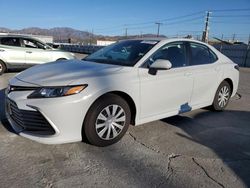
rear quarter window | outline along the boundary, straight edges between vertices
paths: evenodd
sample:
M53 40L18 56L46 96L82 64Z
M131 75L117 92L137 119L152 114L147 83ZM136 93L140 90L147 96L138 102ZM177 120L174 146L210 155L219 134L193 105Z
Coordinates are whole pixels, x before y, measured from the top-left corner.
M0 39L0 43L3 45L12 46L20 47L20 40L17 38L9 37L5 37Z
M217 55L210 49L209 48L210 58L210 62L213 63L217 61L218 59Z

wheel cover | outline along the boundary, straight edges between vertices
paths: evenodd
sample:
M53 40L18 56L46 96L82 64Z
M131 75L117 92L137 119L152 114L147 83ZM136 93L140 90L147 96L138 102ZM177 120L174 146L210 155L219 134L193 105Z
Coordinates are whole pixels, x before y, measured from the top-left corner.
M124 110L121 106L114 104L113 104L106 107L101 111L97 117L95 125L96 132L99 137L100 138L106 140L111 140L117 137L122 131L125 125L126 117L125 111Z
M0 62L0 72L2 72L3 68L3 67Z
M221 108L225 107L228 101L230 96L230 92L228 87L227 86L223 86L219 92L218 103Z

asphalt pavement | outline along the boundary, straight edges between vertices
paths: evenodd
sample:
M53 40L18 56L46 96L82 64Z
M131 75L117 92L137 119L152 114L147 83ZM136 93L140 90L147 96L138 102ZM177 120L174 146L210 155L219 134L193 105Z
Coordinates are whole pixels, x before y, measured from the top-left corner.
M7 73L0 76L0 187L26 187L131 187L201 187L230 187L235 188L250 187L250 69L240 69L240 83L238 93L232 100L224 112L212 112L207 109L201 109L180 115L156 121L135 127L131 126L122 140L114 145L102 148L92 146L82 142L57 145L43 145L19 136L15 134L5 119L4 110L4 91L10 78L14 76L17 72Z

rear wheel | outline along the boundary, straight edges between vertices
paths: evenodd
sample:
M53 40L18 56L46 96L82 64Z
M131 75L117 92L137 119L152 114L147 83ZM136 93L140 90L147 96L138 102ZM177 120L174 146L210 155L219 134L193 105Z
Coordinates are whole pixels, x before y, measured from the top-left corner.
M60 58L55 61L59 61L68 60L66 58Z
M229 100L231 96L232 91L231 90L230 84L226 81L223 81L218 88L216 92L216 94L212 105L212 109L216 111L221 111L225 109L228 104Z
M112 94L107 94L96 101L91 107L86 116L84 124L84 130L85 136L90 143L97 146L107 146L115 143L119 141L123 137L127 130L130 123L131 115L129 106L126 101L122 98L116 95Z
M6 73L6 67L5 63L0 60L0 75L4 73L5 71Z

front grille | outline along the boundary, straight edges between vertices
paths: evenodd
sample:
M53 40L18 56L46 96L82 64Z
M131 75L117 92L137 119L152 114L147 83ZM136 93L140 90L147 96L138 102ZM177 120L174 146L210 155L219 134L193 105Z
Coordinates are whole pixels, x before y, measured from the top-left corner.
M55 131L49 123L40 112L36 111L22 110L19 109L15 102L9 99L7 99L8 107L10 109L7 109L8 112L13 121L22 129L22 132L25 132L40 135L51 135L55 134Z

